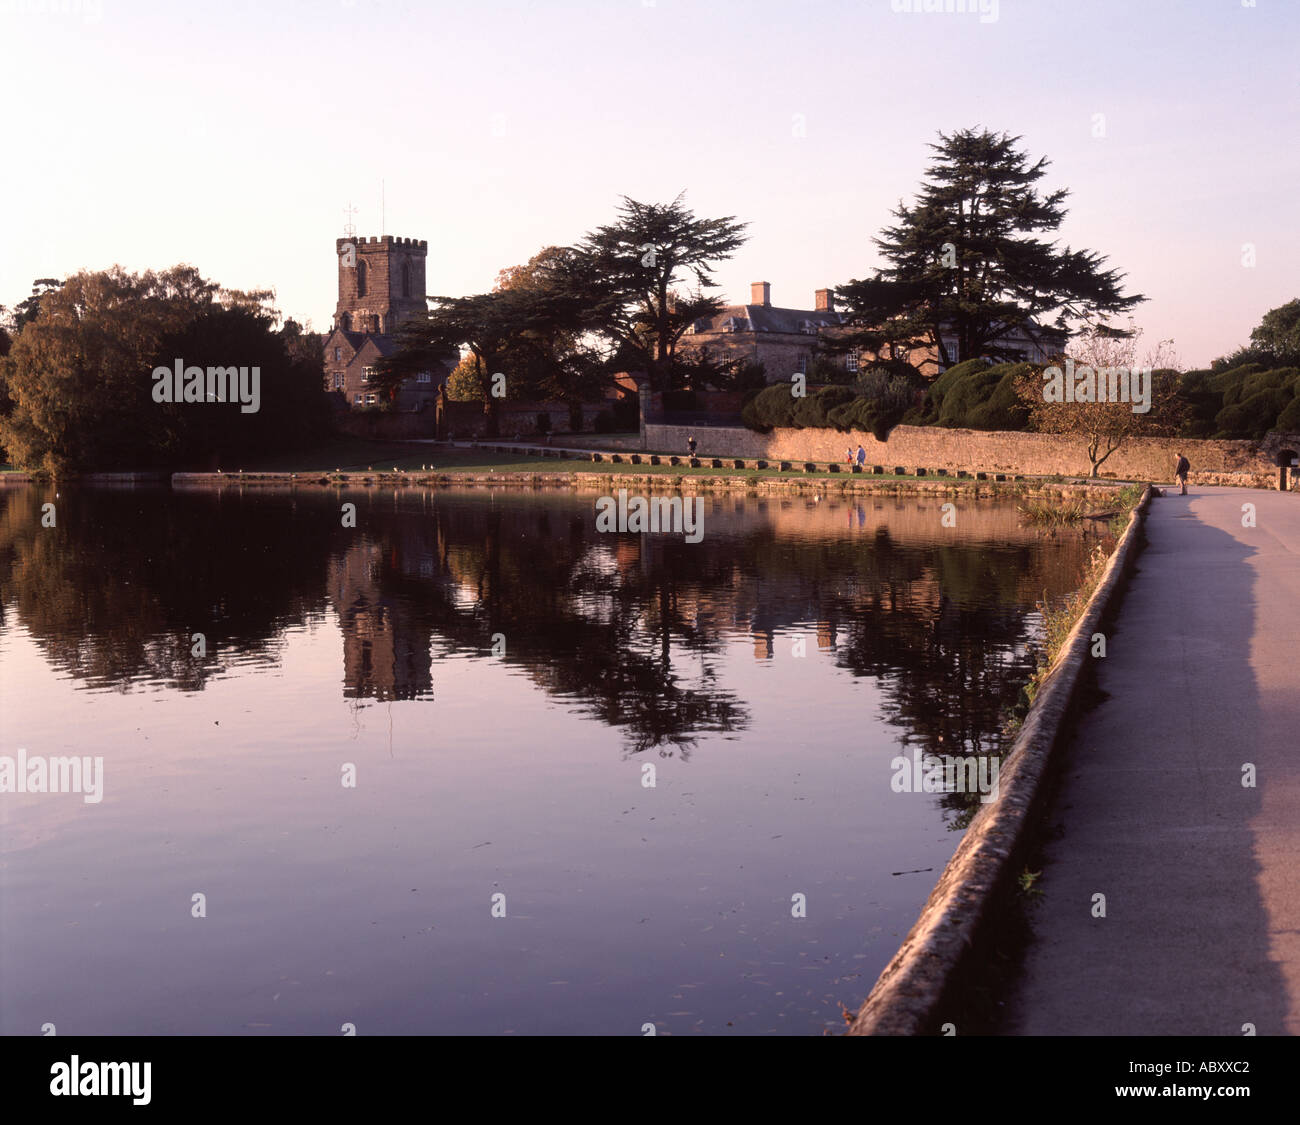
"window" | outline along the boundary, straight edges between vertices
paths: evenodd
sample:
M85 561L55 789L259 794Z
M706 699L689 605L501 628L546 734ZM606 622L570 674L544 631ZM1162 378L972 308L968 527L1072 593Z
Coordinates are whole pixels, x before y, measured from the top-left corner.
M365 396L365 400L366 404L375 404L377 400L377 396L373 393L370 393Z
M358 393L354 395L354 403L359 405L363 403L363 398L362 394Z
M799 354L797 361L797 371L802 374L806 374L808 361L808 357L807 354Z
M334 350L334 358L335 362L341 362L341 347L336 346Z
M427 384L431 383L431 375L427 372L420 372L417 376L417 383L422 384Z
M368 366L363 368L363 381L368 384L372 379L374 372L374 368Z
M367 266L365 261L362 260L357 263L357 297L364 297L367 293Z
M845 361L845 367L848 372L853 373L859 371L859 353L855 350L846 354Z
M344 371L337 371L333 373L333 388L336 390L340 390L344 389Z
M411 270L409 262L404 261L402 266L401 277L402 297L411 297Z

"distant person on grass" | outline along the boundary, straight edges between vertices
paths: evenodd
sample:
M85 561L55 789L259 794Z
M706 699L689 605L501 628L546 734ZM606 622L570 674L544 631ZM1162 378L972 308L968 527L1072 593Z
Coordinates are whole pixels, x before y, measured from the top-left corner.
M1190 470L1190 462L1180 453L1175 455L1177 459L1175 473L1176 479L1180 482L1182 495L1187 495L1187 481Z

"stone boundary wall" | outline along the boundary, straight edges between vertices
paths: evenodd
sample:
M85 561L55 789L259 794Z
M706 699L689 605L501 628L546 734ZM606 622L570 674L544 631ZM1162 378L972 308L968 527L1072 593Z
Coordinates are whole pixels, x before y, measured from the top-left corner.
M551 432L566 433L571 428L568 405L548 402L516 402L508 399L500 401L498 413L498 428L500 439L507 440L516 433L531 437L538 436L537 415L542 414L548 415ZM486 435L487 419L481 401L449 401L444 411L445 429L455 439L479 438ZM582 404L582 431L591 435L597 415L612 410L612 403L608 401Z
M687 437L695 436L699 444L698 455L765 459L795 462L844 462L846 448L864 446L868 463L902 467L1053 475L1088 476L1090 465L1083 441L1047 434L897 426L883 443L868 432L777 428L767 435L744 428L692 428L651 424L646 425L645 450L685 452ZM1124 480L1172 481L1176 452L1185 455L1192 465L1192 481L1211 483L1199 474L1257 476L1276 483L1277 473L1274 461L1257 442L1154 438L1135 439L1107 459L1098 470L1104 475Z
M997 800L979 810L917 919L849 1027L848 1035L937 1035L945 1018L944 1008L968 963L971 949L997 917L996 902L1012 883L1017 860L1026 842L1027 828L1038 814L1043 780L1089 663L1091 638L1118 592L1121 580L1134 553L1153 489L1148 486L1134 511L1090 601L1069 634L1049 674L1039 690L999 774Z
M333 419L333 425L339 433L371 440L391 440L424 439L436 437L436 411L431 408L420 412L350 411L337 413Z

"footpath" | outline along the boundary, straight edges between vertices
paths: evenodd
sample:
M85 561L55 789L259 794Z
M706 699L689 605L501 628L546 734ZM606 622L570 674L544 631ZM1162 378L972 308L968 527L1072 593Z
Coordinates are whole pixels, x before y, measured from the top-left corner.
M1143 548L1097 668L1101 701L1081 716L1065 753L1031 920L1032 935L1020 976L1004 998L1003 1033L1022 1035L1243 1035L1251 1024L1258 1035L1300 1034L1300 494L1206 487L1181 497L1174 488L1150 503Z

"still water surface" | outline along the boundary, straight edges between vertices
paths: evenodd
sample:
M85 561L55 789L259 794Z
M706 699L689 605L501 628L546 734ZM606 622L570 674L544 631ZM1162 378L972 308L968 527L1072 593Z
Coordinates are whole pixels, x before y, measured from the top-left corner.
M1032 668L1037 599L1076 587L1089 543L1082 531L1043 535L1005 503L961 503L955 529L941 526L940 500L704 498L704 537L597 533L592 492L80 489L0 488L0 755L103 757L103 800L73 794L0 794L0 1032L33 1035L52 1022L61 1034L340 1034L467 1033L726 1034L841 1031L912 923L978 801L973 795L895 792L891 762L899 754L998 753L1000 718ZM342 503L357 504L356 528L342 527ZM42 504L53 502L57 525L42 527Z

